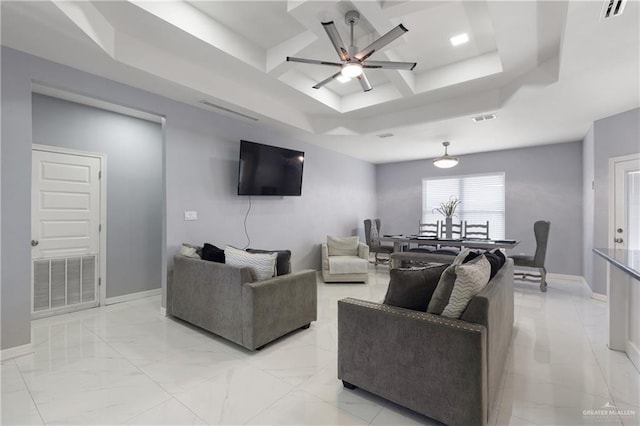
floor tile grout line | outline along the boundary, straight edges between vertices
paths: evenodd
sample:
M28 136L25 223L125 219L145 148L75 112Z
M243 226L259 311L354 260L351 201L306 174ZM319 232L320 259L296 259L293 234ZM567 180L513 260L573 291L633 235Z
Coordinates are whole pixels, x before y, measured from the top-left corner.
M117 349L111 345L111 343L107 341L101 336L93 332L90 328L86 328L90 332L104 343L111 349L117 353L138 371L165 392L170 397L165 400L154 406L142 412L135 415L128 419L124 422L125 424L130 420L170 400L174 400L186 409L191 413L198 419L206 424L207 422L185 405L159 383L146 373L137 365L130 359ZM131 302L122 302L125 304L129 304ZM83 327L85 326L83 322Z
M39 407L34 398L31 390L28 385L27 381L26 381L22 372L19 368L17 362L15 365L17 370L28 393L41 421L43 425L47 424L44 420Z

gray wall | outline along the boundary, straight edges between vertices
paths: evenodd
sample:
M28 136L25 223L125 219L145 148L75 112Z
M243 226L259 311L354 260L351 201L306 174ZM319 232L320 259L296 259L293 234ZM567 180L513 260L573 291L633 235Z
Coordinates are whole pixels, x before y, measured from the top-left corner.
M594 216L593 247L609 247L608 228L608 205L609 201L608 162L610 158L632 154L640 152L640 107L632 110L599 120L594 123L594 177L595 181L594 196ZM604 260L592 254L593 264L593 276L591 286L594 292L606 294L606 264Z
M319 268L319 244L328 235L362 234L362 221L376 213L375 166L295 140L264 125L243 122L218 115L4 47L2 51L2 151L1 155L2 237L2 274L1 299L2 323L0 348L4 349L30 343L30 179L32 130L31 107L31 81L165 116L164 141L165 158L163 179L165 183L164 204L166 227L162 231L164 261L167 265L182 242L210 242L221 245L227 244L245 245L243 222L249 199L235 196L239 140L245 139L299 149L306 152L302 197L268 198L253 198L254 203L247 222L253 247L292 249L294 269ZM183 222L184 210L198 210L199 221Z
M163 200L162 169L163 158L162 139L162 129L160 124L34 93L32 100L32 121L33 143L106 154L107 216L106 220L107 254L106 294L108 298L159 288L161 284L162 260L161 256L162 238L162 212Z
M422 190L422 179L426 177L437 177L496 172L505 172L506 237L522 241L512 252L533 254L535 247L532 224L539 219L551 220L551 228L546 263L548 272L577 275L582 275L582 142L574 142L527 148L491 152L461 156L459 165L453 169L436 169L430 159L381 165L377 165L378 216L382 219L384 233L416 233L421 214Z
M594 256L592 250L593 246L594 226L594 129L593 124L590 128L583 141L583 268L582 275L587 283L593 288L593 264Z

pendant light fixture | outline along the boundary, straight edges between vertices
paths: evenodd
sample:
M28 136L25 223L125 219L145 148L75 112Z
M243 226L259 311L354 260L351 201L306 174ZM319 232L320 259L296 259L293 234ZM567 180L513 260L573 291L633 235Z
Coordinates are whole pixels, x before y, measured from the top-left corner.
M450 142L446 141L442 143L445 148L445 152L444 155L433 160L434 167L443 168L449 168L453 167L457 165L459 161L457 157L455 157L448 155L447 148L450 144Z

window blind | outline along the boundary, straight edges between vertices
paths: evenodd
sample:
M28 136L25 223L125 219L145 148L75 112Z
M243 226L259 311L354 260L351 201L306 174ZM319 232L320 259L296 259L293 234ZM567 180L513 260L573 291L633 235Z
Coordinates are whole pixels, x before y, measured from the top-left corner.
M460 203L453 218L454 222L462 222L466 220L469 224L484 224L486 220L490 222L490 239L505 239L505 173L498 173L441 178L435 178L423 179L422 223L434 223L439 220L444 222L444 217L439 213L432 211L451 198L458 198Z

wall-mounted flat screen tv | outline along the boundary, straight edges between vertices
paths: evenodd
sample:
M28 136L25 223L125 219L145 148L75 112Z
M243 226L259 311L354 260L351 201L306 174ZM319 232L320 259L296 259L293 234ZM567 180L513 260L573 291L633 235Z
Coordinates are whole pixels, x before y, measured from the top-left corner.
M304 152L293 150L242 140L240 146L238 189L238 195L301 196L304 157Z

